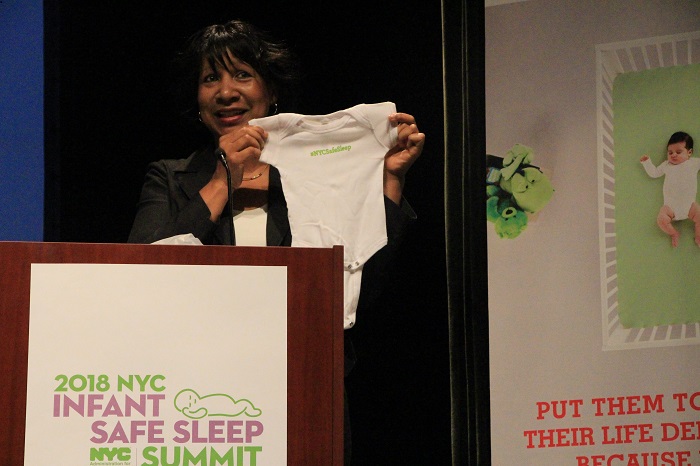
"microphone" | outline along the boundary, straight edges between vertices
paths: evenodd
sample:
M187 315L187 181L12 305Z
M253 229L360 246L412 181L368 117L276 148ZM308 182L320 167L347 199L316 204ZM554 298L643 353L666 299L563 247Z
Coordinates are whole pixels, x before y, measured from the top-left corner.
M224 151L219 147L217 147L214 152L214 153L225 168L227 177L228 203L230 219L229 226L230 237L231 245L233 245L234 233L234 229L233 220L234 214L232 202L232 195L233 191L232 186L231 173L226 159L226 155Z

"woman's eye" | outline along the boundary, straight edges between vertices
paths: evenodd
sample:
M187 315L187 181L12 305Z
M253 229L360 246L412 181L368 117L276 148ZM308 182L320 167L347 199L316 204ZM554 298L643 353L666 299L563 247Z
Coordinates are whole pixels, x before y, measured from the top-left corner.
M217 80L218 78L218 76L214 73L210 73L212 74L205 75L203 79L202 80L203 83L213 82Z
M236 78L240 79L244 79L251 78L252 76L249 72L241 70L236 73Z

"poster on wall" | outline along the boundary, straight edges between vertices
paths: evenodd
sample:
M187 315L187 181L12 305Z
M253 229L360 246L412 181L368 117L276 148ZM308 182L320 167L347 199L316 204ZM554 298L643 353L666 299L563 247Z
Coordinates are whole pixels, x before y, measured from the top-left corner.
M605 349L618 349L673 345L700 344L700 289L694 285L700 270L700 209L696 203L700 154L695 153L693 135L700 139L700 63L691 63L693 41L700 41L700 32L696 32L598 45L599 184L601 264L603 301L603 336Z
M486 187L494 206L488 229L492 465L619 466L700 466L700 233L698 189L700 125L700 3L692 1L668 0L660 2L630 1L623 10L608 2L545 1L529 0L486 8L486 76L487 152L501 158L499 169L518 164L514 171L533 184L523 169L535 165L554 189L545 207L535 214L528 211L516 230L500 219L509 207L519 211L521 193L511 186ZM528 153L517 159L524 146Z
M32 264L31 274L29 346L25 465L88 466L112 465L141 466L199 464L271 465L286 464L287 444L287 267L91 264Z

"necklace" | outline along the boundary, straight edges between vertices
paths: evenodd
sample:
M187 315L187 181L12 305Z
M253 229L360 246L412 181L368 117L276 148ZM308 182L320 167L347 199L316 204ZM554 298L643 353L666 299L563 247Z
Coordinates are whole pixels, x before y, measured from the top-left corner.
M269 165L266 165L262 170L261 172L256 175L249 177L244 177L243 176L242 181L251 181L260 178L265 172Z

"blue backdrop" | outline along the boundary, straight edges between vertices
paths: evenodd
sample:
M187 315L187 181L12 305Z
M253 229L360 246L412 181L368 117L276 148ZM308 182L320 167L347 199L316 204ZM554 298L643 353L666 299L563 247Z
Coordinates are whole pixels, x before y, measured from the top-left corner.
M44 174L43 91L44 83L43 40L43 9L41 0L0 0L0 36L3 42L0 48L0 240L42 241L43 236Z

